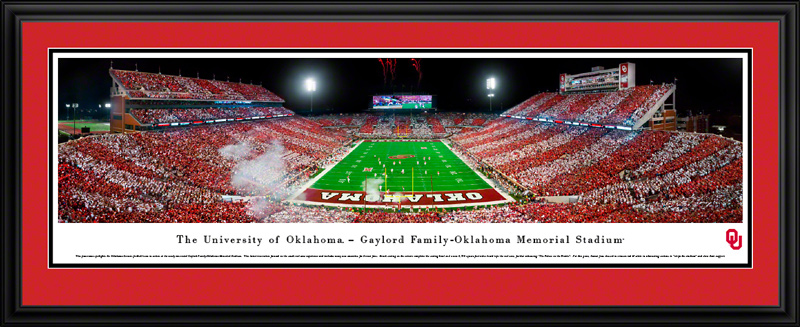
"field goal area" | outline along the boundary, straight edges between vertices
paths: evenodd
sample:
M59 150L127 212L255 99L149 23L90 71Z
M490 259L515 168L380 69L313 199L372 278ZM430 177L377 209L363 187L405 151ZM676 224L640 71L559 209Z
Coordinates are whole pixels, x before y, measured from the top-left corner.
M351 207L359 206L368 207L384 207L388 205L409 205L415 207L458 207L495 204L513 202L513 198L495 188L487 178L471 168L457 155L452 151L447 143L437 140L363 140L356 144L342 160L328 168L301 188L286 201L294 203Z
M400 126L398 125L396 128L396 136L403 139L408 138L411 132L409 126L407 126L401 130Z

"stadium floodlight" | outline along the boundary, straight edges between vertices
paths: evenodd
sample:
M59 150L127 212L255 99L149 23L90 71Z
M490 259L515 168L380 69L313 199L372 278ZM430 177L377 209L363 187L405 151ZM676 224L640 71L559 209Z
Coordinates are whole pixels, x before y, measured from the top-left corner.
M316 83L314 79L311 78L307 78L305 82L306 88L309 93L310 93L310 110L313 114L313 92L316 91Z
M105 103L105 108L111 108L111 104L109 103Z
M494 77L490 77L492 78L487 79L487 89L491 91L490 92L494 90L496 87L496 80ZM493 93L489 93L488 95L490 102L490 112L493 110L492 105L492 99L494 96L494 94Z
M314 79L310 78L308 78L305 82L305 83L307 90L307 91L312 92L316 90L316 83Z

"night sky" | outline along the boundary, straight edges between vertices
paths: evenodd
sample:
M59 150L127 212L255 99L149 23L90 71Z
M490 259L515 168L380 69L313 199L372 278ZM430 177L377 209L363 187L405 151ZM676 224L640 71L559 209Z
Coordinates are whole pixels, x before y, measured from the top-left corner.
M498 79L492 106L496 112L507 109L542 91L557 91L559 73L577 74L590 71L593 66L616 67L623 62L636 63L637 85L649 84L651 79L656 83L671 82L678 77L677 100L678 115L683 116L690 110L694 113L712 113L712 124L741 125L742 70L740 59L492 59L421 59L422 80L418 82L419 75L409 59L398 59L394 80L384 74L380 63L377 59L113 59L115 69L134 70L137 63L139 71L178 75L180 68L181 76L208 78L215 74L217 80L225 80L229 75L230 81L260 84L285 99L285 107L302 113L309 108L310 98L304 87L305 78L314 77L317 83L317 91L313 94L314 111L360 112L371 107L371 95L405 92L435 95L434 104L442 111L483 112L489 109L485 79L492 77ZM108 102L111 82L108 72L111 59L59 59L59 117L66 117L65 104L76 102L83 108L97 108L97 104Z

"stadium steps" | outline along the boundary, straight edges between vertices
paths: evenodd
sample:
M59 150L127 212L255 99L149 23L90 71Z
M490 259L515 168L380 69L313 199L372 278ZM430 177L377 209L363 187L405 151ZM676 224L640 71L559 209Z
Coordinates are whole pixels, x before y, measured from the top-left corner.
M669 97L673 95L676 89L674 84L649 110L634 124L633 129L635 130L639 129L649 121L658 110L658 109L662 107Z

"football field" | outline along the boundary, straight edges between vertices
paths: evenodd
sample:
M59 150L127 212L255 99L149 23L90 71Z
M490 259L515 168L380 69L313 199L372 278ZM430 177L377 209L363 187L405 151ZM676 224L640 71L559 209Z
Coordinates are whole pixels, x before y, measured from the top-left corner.
M58 123L58 130L68 133L76 134L79 133L82 127L89 127L91 133L106 132L110 132L110 123L107 121L100 121L78 120L74 122L70 120L59 120Z
M399 192L421 192L469 190L491 188L488 184L441 142L362 142L360 145L315 183L311 187L319 189L350 191L365 191L365 180L380 179L382 183L378 186L380 191Z
M510 198L499 193L483 178L452 152L448 146L440 141L362 141L347 156L316 178L301 195L302 202L323 202L356 205L359 201L365 205L369 202L407 202L420 205L477 204L494 201L507 202Z

